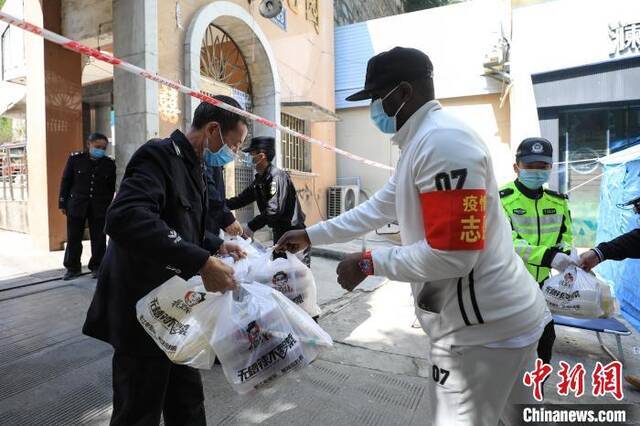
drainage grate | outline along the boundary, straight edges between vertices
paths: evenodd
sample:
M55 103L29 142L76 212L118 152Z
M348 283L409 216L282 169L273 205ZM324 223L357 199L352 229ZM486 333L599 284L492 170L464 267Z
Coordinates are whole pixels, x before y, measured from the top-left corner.
M372 411L374 410L364 410L354 422L356 425L375 426L400 425L410 423L411 419L397 413L389 414L380 410Z
M424 394L424 387L420 385L411 383L396 377L391 376L377 375L372 375L374 384L370 386L360 386L359 390L374 400L388 405L414 411L417 407Z
M308 378L310 383L314 385L314 388L330 394L336 394L343 388L343 384L349 379L349 375L337 371L333 369L321 366L316 366L318 367L308 369L305 373Z
M112 351L107 345L97 344L88 338L79 338L81 340L72 342L60 348L25 359L19 360L0 368L0 375L3 379L0 383L0 400L2 400L31 389L83 366L110 355ZM110 380L110 376L106 377Z
M0 415L0 424L28 426L32 425L36 426L45 425L62 425L83 424L92 414L96 415L108 408L111 403L111 396L98 387L93 385L86 384L77 388L71 392L64 393L57 398L55 403L51 403L41 407L43 409L33 410L23 410L23 407L15 404L8 410Z

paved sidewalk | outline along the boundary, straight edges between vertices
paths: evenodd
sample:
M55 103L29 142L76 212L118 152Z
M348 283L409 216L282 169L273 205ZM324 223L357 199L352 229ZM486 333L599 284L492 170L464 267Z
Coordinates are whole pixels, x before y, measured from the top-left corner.
M62 277L65 271L63 266L64 250L51 252L36 248L28 234L24 234L0 229L0 288L2 288L2 282L19 278L28 281L38 281L55 277ZM87 265L90 257L91 251L89 241L83 241L83 251L81 259L83 265Z
M427 355L428 341L422 330L414 328L413 302L408 284L370 278L354 293L344 292L335 282L336 260L313 256L312 264L324 313L319 323L334 339L334 348L325 352L309 367L276 381L258 394L239 396L228 385L218 365L203 373L209 424L376 425L427 425L434 410L429 406L427 387L430 371ZM111 411L111 347L81 335L80 331L95 284L87 275L71 282L57 280L25 282L25 277L4 280L0 289L0 425L87 424L107 425ZM594 333L556 327L557 339L553 363L557 372L559 360L584 363L587 373L585 398L560 398L554 390L559 377L554 373L547 383L547 402L591 404L617 402L611 397L594 399L591 395L590 374L596 362L608 363L609 359L599 346ZM633 336L623 337L626 360L625 373L640 373L639 347L640 339L634 329ZM640 393L624 383L625 404L640 405ZM357 242L341 246L344 252L350 252L361 243ZM34 266L30 270L37 274L47 274ZM605 342L613 346L614 339L605 335ZM17 269L24 273L30 271L26 264Z

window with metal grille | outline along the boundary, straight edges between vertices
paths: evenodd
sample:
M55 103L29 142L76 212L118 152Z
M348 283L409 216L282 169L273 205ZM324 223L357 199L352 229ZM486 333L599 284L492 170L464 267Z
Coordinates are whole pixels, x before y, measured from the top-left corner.
M26 143L20 142L21 143L6 144L0 145L0 200L7 201L28 201L27 161L26 152Z
M294 170L304 172L311 172L311 148L309 144L298 137L283 133L281 133L282 155L282 164L284 169ZM296 117L283 113L281 115L281 124L300 133L305 134L306 128L305 121Z

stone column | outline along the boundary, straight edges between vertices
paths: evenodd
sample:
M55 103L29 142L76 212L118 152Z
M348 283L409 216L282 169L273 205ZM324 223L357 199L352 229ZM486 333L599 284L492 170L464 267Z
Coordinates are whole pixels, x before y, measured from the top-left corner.
M111 130L111 105L97 105L95 108L95 131L103 134L111 140L112 139Z
M115 140L117 140L115 151L118 179L124 174L125 167L135 150L149 139L158 137L158 84L115 68L114 77ZM114 55L128 62L153 72L157 72L158 66L157 48L158 44L157 29L157 0L113 0L113 23Z
M82 117L81 56L44 40L40 37L25 32L25 56L27 72L27 120L26 131L28 148L27 153L29 188L29 232L36 246L44 249L55 250L62 249L66 236L66 219L58 210L58 198L61 176L70 152L82 149ZM61 33L61 0L53 0L42 2L35 0L26 0L23 5L26 20L56 32Z

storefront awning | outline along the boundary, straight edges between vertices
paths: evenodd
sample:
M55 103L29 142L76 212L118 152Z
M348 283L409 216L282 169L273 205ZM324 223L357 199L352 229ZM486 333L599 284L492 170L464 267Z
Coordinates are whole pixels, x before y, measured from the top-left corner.
M281 102L281 108L282 112L299 118L313 122L335 122L340 120L338 116L333 112L311 101L302 101L300 102Z

